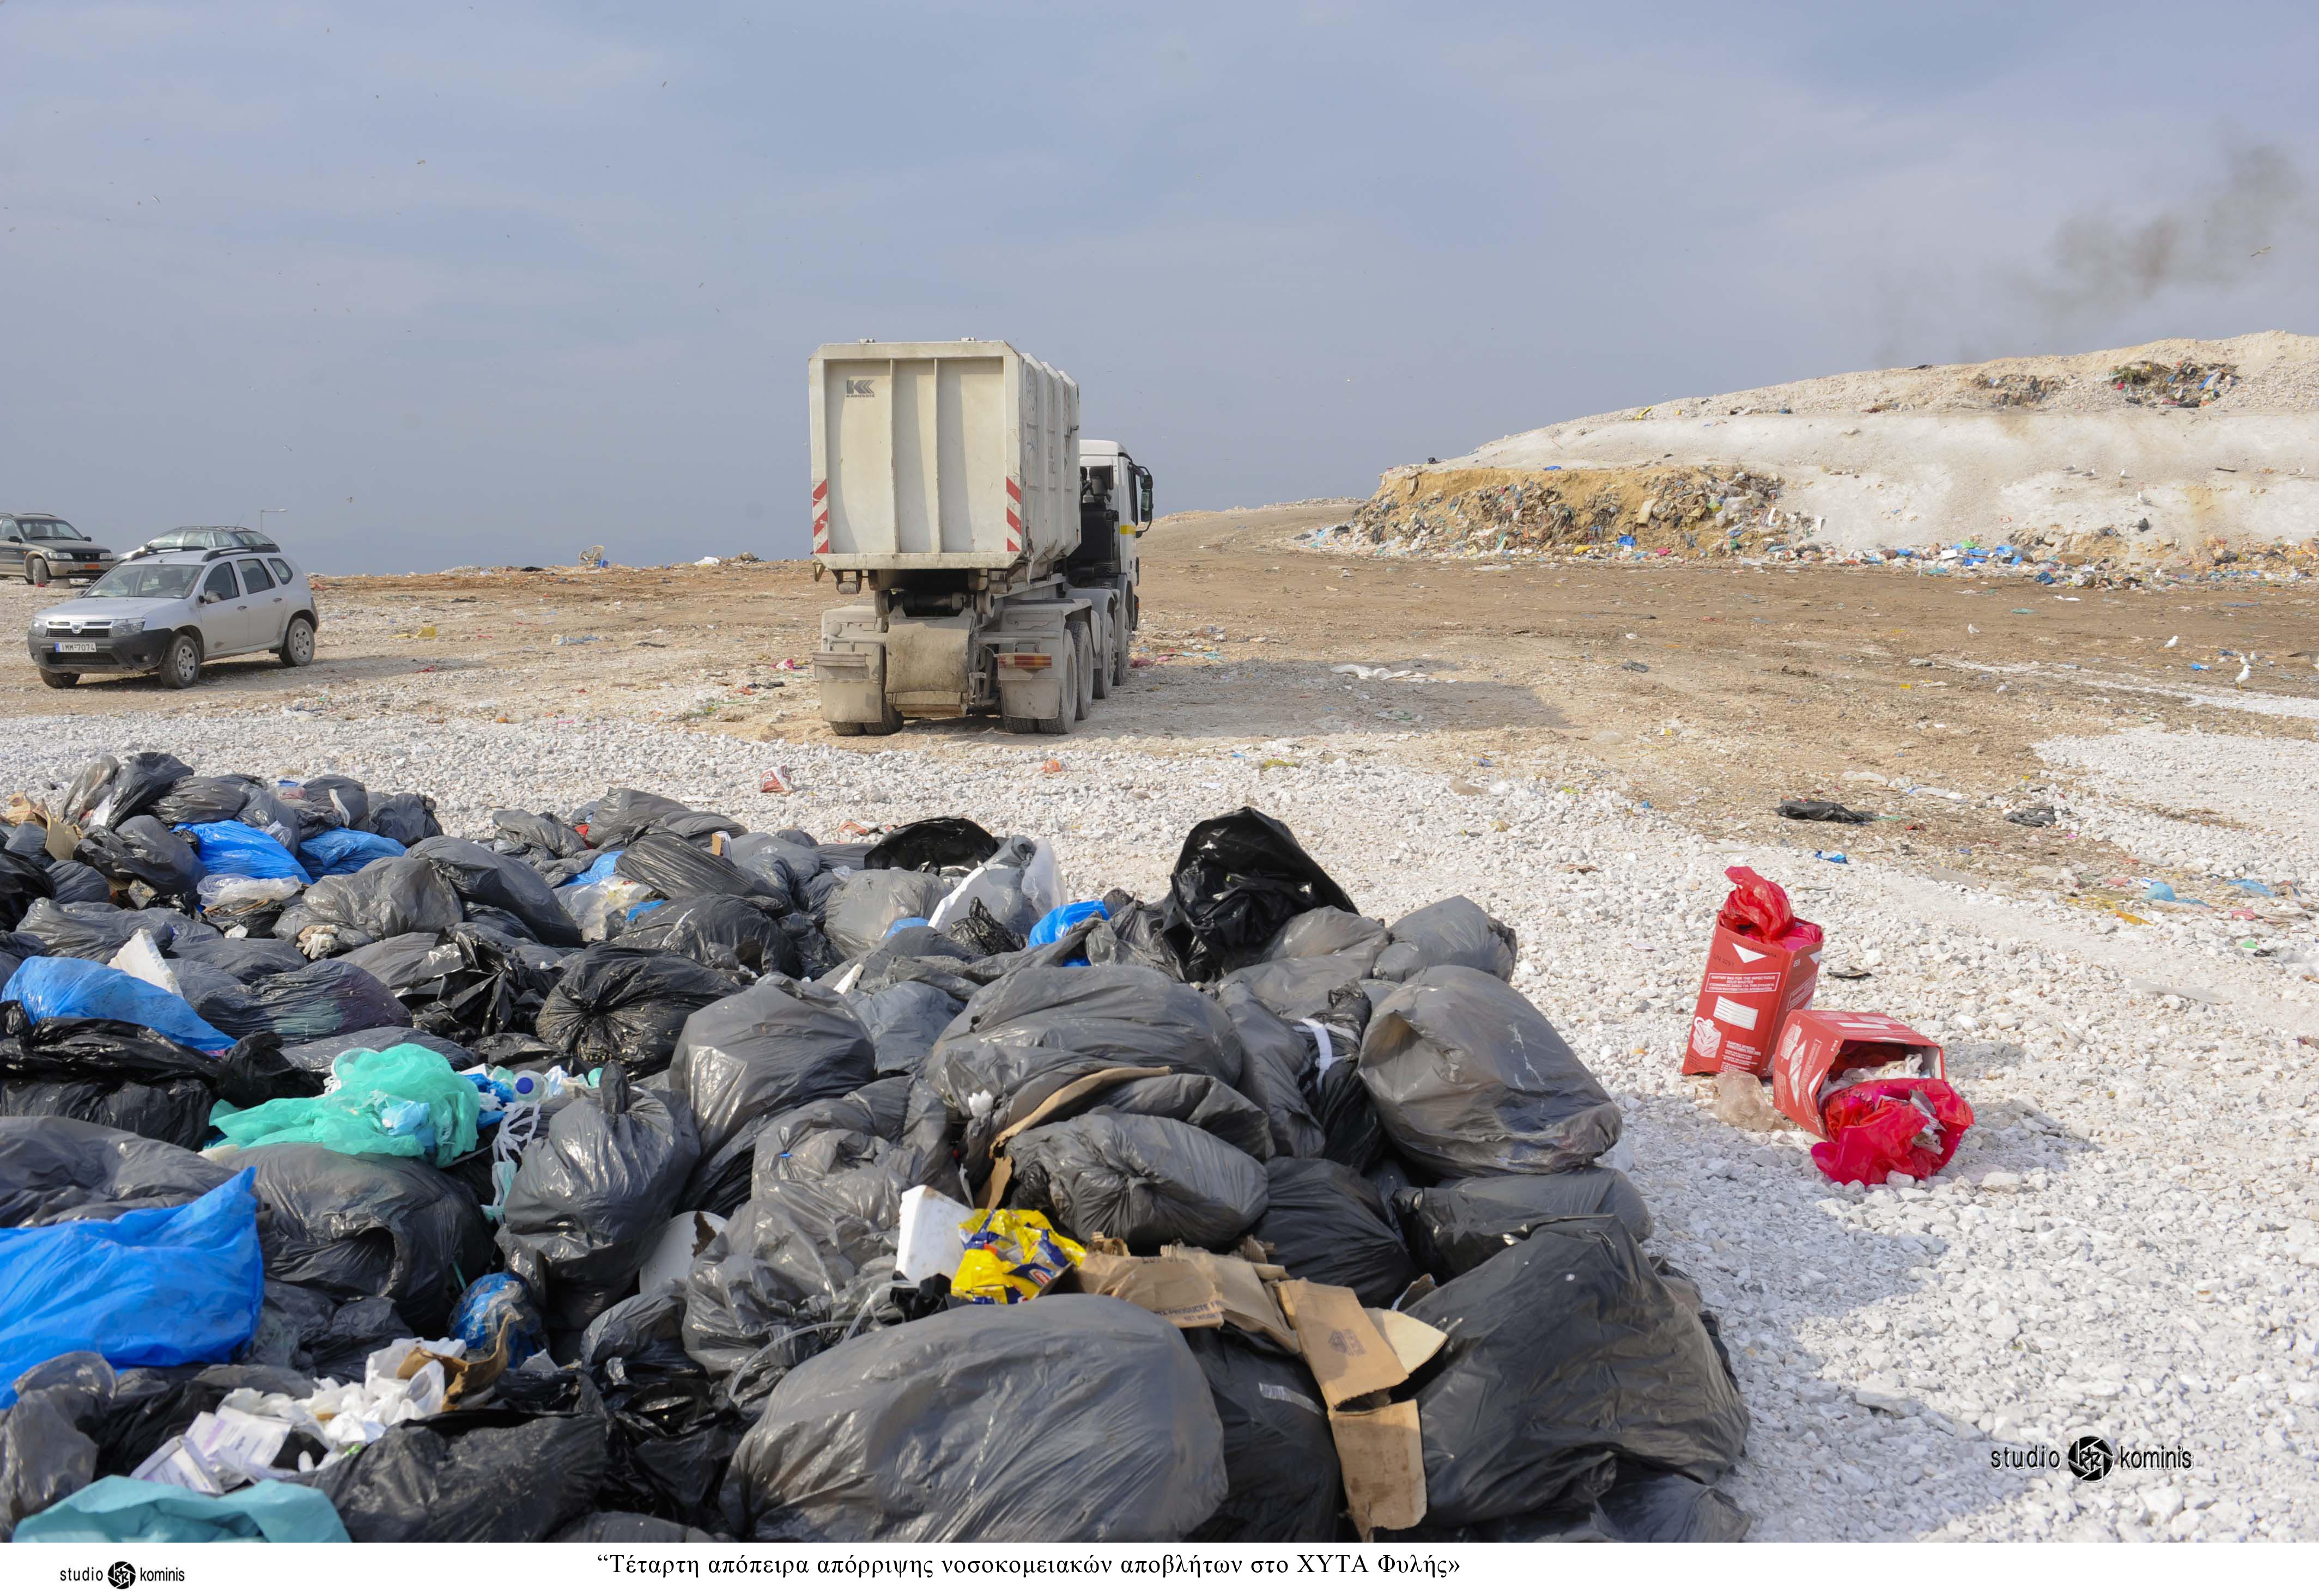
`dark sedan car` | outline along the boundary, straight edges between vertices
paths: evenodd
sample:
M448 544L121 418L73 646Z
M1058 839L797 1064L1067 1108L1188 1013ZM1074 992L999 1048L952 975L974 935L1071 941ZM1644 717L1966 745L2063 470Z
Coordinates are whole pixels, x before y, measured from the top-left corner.
M68 523L45 512L0 512L0 573L19 575L32 586L41 587L59 578L93 580L117 563L110 552L77 531Z

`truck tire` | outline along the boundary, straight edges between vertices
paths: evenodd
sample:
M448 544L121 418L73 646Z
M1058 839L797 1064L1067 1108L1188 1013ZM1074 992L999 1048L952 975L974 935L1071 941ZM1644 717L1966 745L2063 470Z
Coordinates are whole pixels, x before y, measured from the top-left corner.
M1132 646L1132 636L1125 626L1123 610L1123 623L1115 634L1115 643L1110 665L1113 685L1124 687L1130 675Z
M904 722L901 713L890 704L885 704L883 717L880 720L861 723L862 733L874 736L890 735L901 731Z
M1094 663L1090 627L1083 617L1070 625L1073 672L1070 704L1073 708L1072 718L1076 721L1086 720L1091 712L1093 698L1092 684Z
M861 736L866 732L862 723L855 722L832 721L827 723L832 735L837 736Z
M1042 723L1033 717L1001 715L1002 730L1008 735L1031 735L1040 730Z
M1113 651L1111 639L1116 636L1116 626L1106 610L1093 618L1105 624L1091 625L1089 631L1091 669L1089 673L1092 699L1100 701L1108 698L1111 685L1110 656ZM1096 642L1098 636L1104 640Z
M1080 686L1081 647L1077 629L1067 631L1066 657L1062 663L1063 677L1060 700L1060 714L1051 717L1039 717L1033 723L1037 731L1047 735L1065 735L1080 715L1077 713Z

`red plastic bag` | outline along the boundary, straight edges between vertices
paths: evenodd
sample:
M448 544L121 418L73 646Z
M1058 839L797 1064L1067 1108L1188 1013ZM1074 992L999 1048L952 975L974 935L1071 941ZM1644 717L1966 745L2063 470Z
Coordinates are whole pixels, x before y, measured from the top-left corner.
M1797 923L1783 889L1747 866L1734 866L1726 870L1726 877L1736 884L1718 915L1719 924L1736 933L1768 942L1780 942Z
M1822 1106L1829 1140L1810 1149L1815 1163L1832 1182L1882 1185L1892 1173L1904 1173L1922 1181L1949 1163L1965 1131L1974 1123L1972 1109L1945 1079L1899 1078L1866 1081L1839 1089Z

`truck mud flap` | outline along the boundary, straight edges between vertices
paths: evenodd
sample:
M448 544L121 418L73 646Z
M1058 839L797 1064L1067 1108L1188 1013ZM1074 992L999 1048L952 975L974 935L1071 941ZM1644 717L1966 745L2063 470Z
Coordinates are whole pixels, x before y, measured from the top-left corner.
M833 722L882 722L885 717L886 670L884 648L875 645L861 645L849 649L817 651L812 659L824 718Z

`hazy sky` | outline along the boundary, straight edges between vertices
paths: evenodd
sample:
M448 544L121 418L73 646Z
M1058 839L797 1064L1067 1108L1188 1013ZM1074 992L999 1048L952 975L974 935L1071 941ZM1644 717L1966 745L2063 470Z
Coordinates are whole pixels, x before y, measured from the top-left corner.
M1163 510L1369 491L1378 470L1579 413L1834 371L2265 329L2319 330L2311 175L2319 174L2319 14L2307 5L1577 5L1339 4L1102 5L185 5L0 0L1 507L50 509L113 541L285 506L271 524L327 571L563 559L596 542L623 563L804 550L808 500L803 362L825 339L1005 338L1078 379L1087 434L1122 437L1155 473Z

